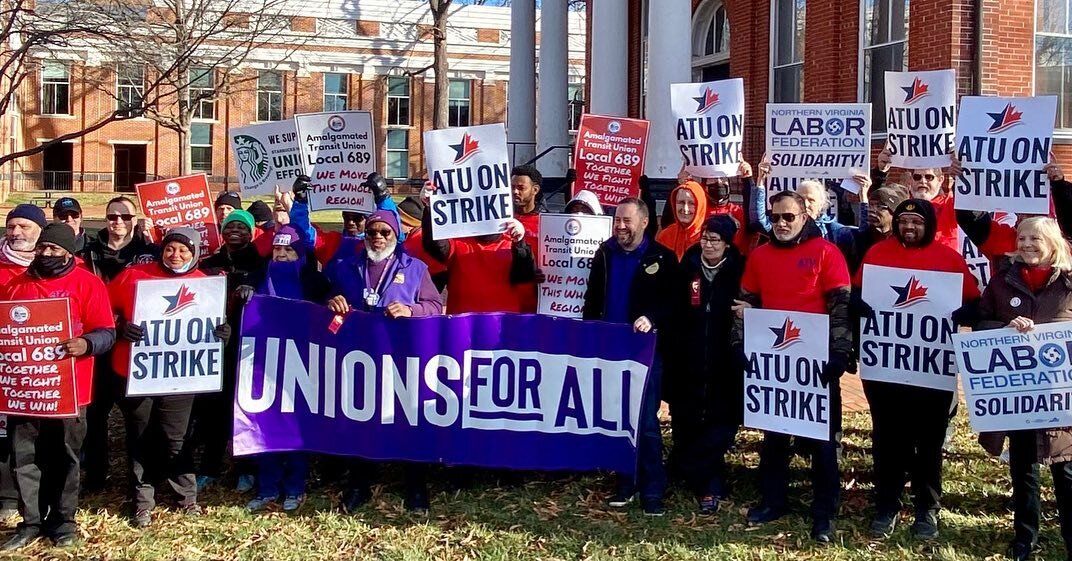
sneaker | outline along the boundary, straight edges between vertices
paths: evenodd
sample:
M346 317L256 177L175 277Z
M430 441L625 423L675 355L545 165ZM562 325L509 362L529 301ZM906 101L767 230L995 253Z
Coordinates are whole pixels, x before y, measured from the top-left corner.
M204 491L208 487L215 483L216 479L217 478L213 477L202 475L196 476L196 482L197 492L200 493Z
M1007 554L1008 558L1014 561L1029 561L1032 557L1034 551L1037 547L1021 542L1013 542L1011 545Z
M713 515L718 511L719 505L719 498L713 495L706 495L698 498L698 512L702 515Z
M53 543L55 547L62 548L72 547L78 544L77 536L73 533L63 533L65 534L60 534L53 537Z
M276 502L277 497L258 497L253 499L247 503L246 507L249 512L258 512L267 508Z
M15 535L6 542L0 547L0 551L14 551L25 547L36 541L39 537L39 533L36 529L24 528L17 531Z
M937 538L939 534L937 517L935 512L928 511L921 513L917 513L915 521L911 528L911 531L914 538L922 540L933 540Z
M149 527L152 521L151 513L151 509L140 509L136 511L133 520L133 525L135 528L142 529Z
M236 491L240 493L246 493L253 490L256 482L255 476L246 474L248 475L240 475L237 482Z
M305 494L300 495L291 495L286 497L283 503L283 510L286 512L292 512L296 511L301 507L305 500Z
M747 513L747 521L752 524L761 524L774 521L784 516L785 512L763 504L760 504L750 509Z
M427 514L430 506L427 494L422 492L411 492L406 495L404 502L405 509L411 513L417 515L423 515Z
M829 519L818 519L813 522L811 533L812 539L821 544L829 544L833 542L835 530L833 521Z
M633 502L635 498L635 494L633 493L618 492L609 499L607 503L609 507L618 508L622 508L626 507Z
M186 516L201 516L203 513L202 507L195 503L182 506L183 512Z
M343 501L343 509L346 513L353 514L371 500L371 491L366 487L360 487L362 488L352 489L345 494Z
M878 512L870 525L870 533L872 538L877 539L884 539L891 536L895 528L899 513L895 511L890 511L886 512Z
M665 510L663 500L660 498L649 498L645 499L642 499L642 508L645 515L652 517L661 517L665 514Z

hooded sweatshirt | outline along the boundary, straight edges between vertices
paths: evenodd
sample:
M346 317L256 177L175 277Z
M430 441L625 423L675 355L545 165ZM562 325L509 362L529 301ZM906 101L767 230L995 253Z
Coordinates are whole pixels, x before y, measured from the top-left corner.
M573 203L579 203L584 205L595 215L603 215L604 213L597 196L593 192L586 190L579 190L576 194L567 204L565 208L569 208Z
M688 249L699 241L702 231L703 224L707 217L707 199L705 191L699 183L693 181L689 181L673 189L666 204L674 205L675 211L675 222L657 234L656 241L674 252L679 262ZM676 202L677 194L683 190L691 192L696 202L696 207L693 217L688 224L682 225L676 218Z

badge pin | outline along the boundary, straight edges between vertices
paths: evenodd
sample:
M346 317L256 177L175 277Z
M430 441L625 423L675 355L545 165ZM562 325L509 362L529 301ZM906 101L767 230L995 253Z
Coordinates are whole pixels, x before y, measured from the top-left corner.
M657 262L650 265L646 268L645 267L645 272L650 275L656 274L658 272L659 268L659 262L658 264Z
M1009 302L1010 306L1014 307L1018 307L1021 305L1022 301L1019 297L1012 297Z
M403 284L405 281L405 277L403 273L401 272L397 272L393 278L393 282L396 284Z

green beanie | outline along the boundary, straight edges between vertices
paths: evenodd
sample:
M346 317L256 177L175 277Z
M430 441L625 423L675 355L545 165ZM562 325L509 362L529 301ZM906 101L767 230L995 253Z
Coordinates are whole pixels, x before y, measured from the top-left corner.
M226 218L223 221L221 227L225 227L229 222L237 221L242 223L247 226L251 234L254 230L255 224L253 216L247 210L236 209L228 214Z

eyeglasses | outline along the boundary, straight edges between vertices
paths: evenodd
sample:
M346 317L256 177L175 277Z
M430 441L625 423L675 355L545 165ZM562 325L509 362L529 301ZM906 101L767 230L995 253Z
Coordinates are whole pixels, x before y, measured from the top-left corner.
M912 178L916 181L920 181L925 178L927 181L931 181L936 180L937 176L933 174L912 174Z
M107 214L105 218L109 221L117 221L121 219L124 221L132 221L136 215L130 214Z
M393 230L387 228L381 229L375 228L377 229L366 229L366 237L373 237L377 236L387 238L393 235Z
M769 220L773 224L783 221L787 223L787 224L791 224L796 221L797 218L803 214L796 213L768 213Z
M65 212L60 212L56 214L57 218L62 219L72 218L76 219L80 217L80 213L75 211L63 211Z
M714 245L718 244L725 243L721 238L716 238L702 237L698 240L701 244Z

